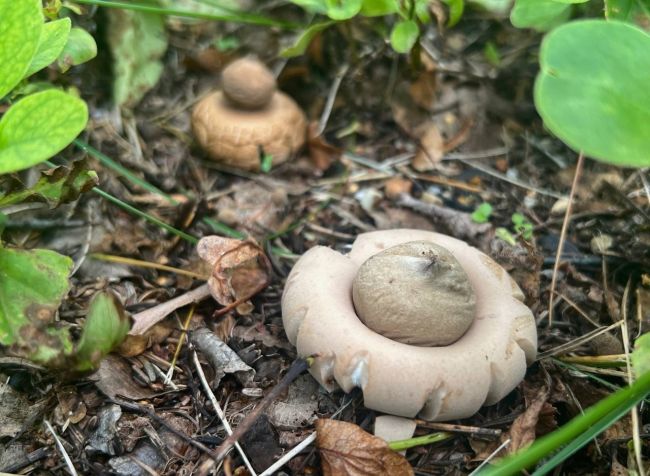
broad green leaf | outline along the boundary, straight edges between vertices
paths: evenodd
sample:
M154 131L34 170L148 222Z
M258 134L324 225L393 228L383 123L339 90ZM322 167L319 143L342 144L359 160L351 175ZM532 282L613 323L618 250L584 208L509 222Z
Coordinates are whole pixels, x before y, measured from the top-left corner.
M21 347L28 346L35 350L39 344L49 344L45 342L24 342L37 338L43 338L41 334L54 320L56 312L69 287L68 277L71 271L73 263L71 259L50 250L25 250L0 247L0 345L8 346L17 345ZM54 344L47 347L58 347Z
M81 337L76 349L74 370L79 371L91 370L97 367L101 359L118 346L123 341L130 329L130 321L117 298L111 292L101 292L95 295L90 305Z
M66 71L72 66L82 64L94 58L97 54L97 46L95 40L84 28L75 27L71 29L67 42L58 56L58 65L62 72Z
M546 31L568 20L571 14L571 5L551 0L516 0L515 5L511 12L510 17L511 23L518 28L531 28L540 31Z
M588 156L609 163L622 166L644 167L650 165L650 91L648 79L650 68L650 36L633 25L616 21L594 20L582 20L566 24L549 33L543 41L540 52L540 62L541 70L536 80L534 94L536 107L548 129L576 151L582 151Z
M647 31L650 30L650 0L605 0L605 15L607 19L620 20L636 24Z
M632 363L637 377L643 374L650 372L650 332L648 332L636 339L634 352L631 355Z
M62 18L62 19L48 22L43 25L40 41L37 50L25 75L27 77L46 67L56 60L61 53L68 40L71 28L71 22L69 18Z
M381 16L393 14L398 12L400 7L398 0L363 0L361 9L360 13L364 16L373 17L377 16Z
M43 26L43 17L41 9L40 0L0 0L0 99L8 93L16 86L25 75L37 50Z
M399 53L405 53L409 52L417 40L419 33L419 29L417 23L412 20L405 20L397 23L391 32L390 39L391 44L394 50Z
M87 162L82 160L73 163L72 167L61 166L41 172L41 178L30 188L23 187L13 192L4 195L0 194L0 207L28 201L40 201L45 202L52 208L64 203L68 203L77 199L81 193L88 191L98 184L98 178L96 172L89 170ZM2 177L0 177L0 191L2 184Z
M20 100L10 107L0 121L0 174L22 170L48 159L66 147L85 127L88 117L88 111L85 102L78 98L58 90L49 90L30 95Z
M130 108L135 106L149 90L156 85L162 73L163 68L161 59L165 52L168 44L163 16L154 14L118 9L106 9L109 18L108 35L107 39L112 52L114 68L113 99L117 105Z
M7 215L6 215L1 212L0 213L0 237L1 237L3 232L6 225L7 219Z
M362 5L362 0L325 0L327 9L326 13L329 18L339 21L347 20L355 16L360 12Z
M326 14L327 10L326 0L291 0L291 3L295 4L308 11L308 12L315 13Z
M310 26L305 30L301 34L292 47L287 48L281 52L281 57L289 58L302 55L306 50L311 42L317 34L335 23L334 21L325 21L327 22L316 23Z
M448 27L452 27L457 24L460 20L462 16L464 9L464 0L443 0L448 5L449 9L449 16L447 24Z

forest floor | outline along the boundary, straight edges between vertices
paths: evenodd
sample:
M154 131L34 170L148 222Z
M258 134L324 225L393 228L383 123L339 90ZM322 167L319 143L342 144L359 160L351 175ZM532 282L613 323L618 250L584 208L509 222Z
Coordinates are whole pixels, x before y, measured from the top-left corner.
M609 368L598 367L590 357L624 354L622 318L632 339L648 323L650 306L648 186L644 172L606 166L587 159L579 176L551 305L549 298L560 235L576 170L577 154L545 132L531 99L541 35L515 29L508 22L469 15L445 35L423 34L421 51L411 56L395 54L381 37L361 24L349 31L333 29L318 37L303 56L286 61L277 54L294 32L262 27L168 20L169 43L160 80L133 109L120 112L111 105L111 57L105 41L105 17L100 9L82 18L99 42L99 58L66 76L90 105L91 123L80 139L165 193L166 197L145 189L77 147L69 147L57 162L88 158L105 191L192 236L222 235L253 240L269 259L269 284L248 301L226 312L211 298L179 309L153 327L145 339L129 339L118 353L109 356L96 374L73 378L17 363L0 368L21 391L2 405L24 414L21 430L1 440L0 471L24 474L69 474L52 432L31 422L46 420L80 474L196 474L227 434L201 381L205 379L234 429L275 386L298 357L283 330L280 300L287 275L299 256L318 244L347 252L358 234L380 229L411 228L448 233L484 251L510 272L523 291L538 324L538 359L529 369L524 381L502 401L456 423L462 430L437 443L409 449L405 456L417 474L468 474L484 461L516 450L560 426L625 383L625 367L619 358L604 358ZM7 227L14 243L38 244L71 256L80 264L59 318L75 322L96 290L111 288L132 316L198 287L210 271L197 255L195 245L98 197L86 195L72 205L39 215L40 227ZM230 60L248 54L256 55L276 72L279 88L297 100L311 122L309 142L297 157L264 173L237 171L213 162L196 146L189 123L193 105L207 92L219 86L219 73ZM239 443L258 475L313 432L315 419L333 417L371 431L375 412L364 407L360 391L326 393L307 372L296 379L252 425ZM626 474L632 428L627 415L566 462L558 474ZM215 376L208 354L189 344L184 329L209 328L253 370ZM311 444L281 469L288 474L321 474L319 454ZM241 454L233 450L218 474L246 474ZM188 271L190 275L121 261L116 256ZM485 54L487 44L499 45L499 64L491 64ZM218 38L237 38L233 49L215 48ZM423 423L416 435L439 431Z

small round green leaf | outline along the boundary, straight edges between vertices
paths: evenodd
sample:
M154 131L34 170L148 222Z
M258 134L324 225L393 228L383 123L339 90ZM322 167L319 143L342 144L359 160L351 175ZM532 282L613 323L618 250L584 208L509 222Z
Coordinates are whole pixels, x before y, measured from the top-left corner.
M400 7L398 0L363 0L361 10L361 14L368 17L383 16L393 14L398 12Z
M63 49L58 56L58 64L60 69L64 72L68 70L71 66L82 64L94 58L97 54L97 46L93 37L85 30L74 26L71 31Z
M582 151L588 156L609 163L624 166L645 167L650 165L650 92L648 72L650 68L650 35L630 24L615 21L593 20L571 22L556 29L546 36L540 49L540 62L541 70L536 80L534 94L536 107L546 126L557 136L576 151Z
M38 48L25 75L27 77L46 67L57 59L63 50L71 30L71 22L69 18L64 18L53 21L44 24Z
M0 0L0 99L9 93L24 76L28 69L39 44L43 22L40 0Z
M551 0L517 0L511 12L510 17L511 23L518 28L531 28L540 31L546 31L551 29L556 26L565 22L569 19L571 12L571 5Z
M341 21L350 19L360 12L362 5L362 0L326 0L327 16L333 20Z
M419 35L419 29L417 23L412 20L405 20L397 23L391 32L390 39L391 45L396 52L401 53L405 53L409 52L417 40Z
M84 101L67 93L57 90L49 90L30 95L17 102L9 108L0 121L0 174L22 170L48 159L66 147L85 127L88 117L88 110Z

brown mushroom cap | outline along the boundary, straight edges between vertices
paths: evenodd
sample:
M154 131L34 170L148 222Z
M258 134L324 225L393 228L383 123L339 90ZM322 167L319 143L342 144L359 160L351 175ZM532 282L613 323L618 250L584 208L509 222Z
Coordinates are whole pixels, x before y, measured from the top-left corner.
M284 162L297 152L305 143L307 121L305 115L291 98L275 89L275 82L270 72L258 62L251 64L251 60L242 60L224 70L224 86L228 91L228 98L224 91L217 91L202 99L195 107L192 114L192 125L197 141L213 160L241 169L256 171L260 169L260 159L262 153L273 156L272 164L276 165ZM262 68L267 72L259 77L239 77L243 72ZM251 105L263 103L263 107L252 109ZM251 84L262 85L260 89L251 88ZM270 93L270 99L265 97Z
M432 242L416 241L392 247L372 256L362 264L352 284L352 294L354 306L361 321L374 331L395 341L418 346L435 346L451 344L463 335L473 321L475 313L475 296L466 272L455 257L446 249Z
M354 386L362 389L366 407L394 415L441 421L471 416L483 405L494 404L510 392L524 377L527 364L535 360L537 336L534 318L529 308L522 302L523 294L504 269L480 251L455 238L427 231L401 229L366 233L358 236L348 257L326 247L314 247L304 254L291 271L282 298L283 323L289 340L296 345L300 356L319 355L309 371L329 391L339 387L348 393ZM361 265L372 256L388 248L413 241L432 242L449 250L465 270L476 296L476 315L470 327L460 339L448 346L422 347L396 342L373 331L361 322L355 311L352 300L352 284Z
M262 108L268 104L276 90L276 81L273 75L265 65L256 59L250 58L241 58L230 63L224 70L222 74L222 83L224 95L229 99L238 107L246 109L258 109Z

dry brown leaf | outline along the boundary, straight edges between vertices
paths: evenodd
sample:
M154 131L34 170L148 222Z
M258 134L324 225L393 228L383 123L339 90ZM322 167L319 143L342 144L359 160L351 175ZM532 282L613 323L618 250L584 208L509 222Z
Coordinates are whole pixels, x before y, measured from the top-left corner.
M251 298L268 284L270 277L270 265L268 259L261 248L254 242L216 236L208 236L201 239L197 245L197 251L200 257L209 263L213 268L212 274L208 281L212 297L223 306L237 305Z
M321 455L323 476L373 476L377 475L410 476L414 474L412 467L404 457L390 449L385 441L366 432L356 425L340 421L328 419L319 419L316 423L317 438L316 443Z
M508 437L511 441L508 447L508 453L512 454L529 445L535 440L536 434L536 429L540 414L544 408L550 394L549 386L543 386L542 388L536 389L535 394L529 401L527 397L527 407L525 411L515 419L510 429Z
M328 169L330 165L341 157L343 150L332 145L326 141L322 134L318 134L319 125L317 121L314 121L309 124L308 131L308 138L307 142L309 155L314 166L318 171L322 172Z
M437 127L431 122L427 122L418 127L418 131L423 131L418 134L420 144L419 145L418 151L411 164L414 169L420 172L433 170L443 157L445 149L445 142Z

